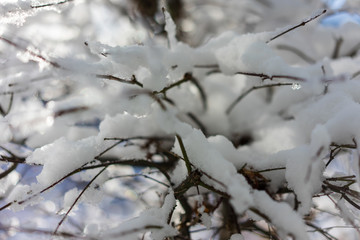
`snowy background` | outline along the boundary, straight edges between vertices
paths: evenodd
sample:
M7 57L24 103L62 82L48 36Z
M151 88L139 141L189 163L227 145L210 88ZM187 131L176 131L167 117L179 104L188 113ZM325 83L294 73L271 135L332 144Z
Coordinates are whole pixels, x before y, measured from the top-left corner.
M0 2L0 168L0 239L321 239L359 239L360 201L360 127L360 3L356 0L328 1L312 0L262 0L230 1L214 0L181 1L99 0L38 1L5 0Z

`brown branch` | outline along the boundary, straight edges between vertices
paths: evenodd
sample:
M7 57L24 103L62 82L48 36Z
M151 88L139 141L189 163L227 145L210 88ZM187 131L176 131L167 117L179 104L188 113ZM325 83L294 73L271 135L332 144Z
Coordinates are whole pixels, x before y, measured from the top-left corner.
M294 30L299 27L304 26L311 21L315 20L317 18L326 13L327 10L325 8L322 12L312 17L307 20L303 21L300 23L288 29L273 37L267 41L265 42L268 43L281 36L289 32Z

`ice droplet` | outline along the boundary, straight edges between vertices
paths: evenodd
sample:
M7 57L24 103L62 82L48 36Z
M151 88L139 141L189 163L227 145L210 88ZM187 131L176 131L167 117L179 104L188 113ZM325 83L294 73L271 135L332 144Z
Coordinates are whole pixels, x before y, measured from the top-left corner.
M293 83L291 87L293 90L299 90L301 87L302 86L298 83Z

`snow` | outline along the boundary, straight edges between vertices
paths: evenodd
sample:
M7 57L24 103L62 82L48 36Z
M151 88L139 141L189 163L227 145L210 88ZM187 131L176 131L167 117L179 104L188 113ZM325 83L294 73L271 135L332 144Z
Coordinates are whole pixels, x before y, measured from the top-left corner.
M286 204L273 201L266 193L258 191L254 191L254 204L258 210L262 212L269 218L270 222L276 226L280 231L280 236L282 239L287 237L285 236L289 234L295 238L301 240L305 240L309 238L306 232L304 224L300 215L295 212Z
M169 42L170 48L172 48L177 44L176 35L176 26L174 22L171 17L171 16L168 11L164 10L163 11L165 18L165 30L167 33L168 40Z
M124 1L70 1L47 7L32 8L36 1L1 1L0 40L0 92L1 114L0 119L1 175L0 183L1 205L6 216L0 220L0 226L19 227L25 226L52 231L59 221L58 212L64 213L98 172L105 160L117 160L88 187L64 224L64 232L74 234L74 238L131 239L142 238L147 239L182 238L184 227L198 232L189 238L210 238L227 219L221 210L223 198L227 198L240 223L251 220L260 227L269 224L280 238L314 239L318 236L305 222L310 222L322 228L341 223L360 225L356 210L346 198L323 188L329 180L343 190L359 191L360 94L358 45L360 25L353 22L341 23L345 18L330 27L325 25L336 15L322 17L268 42L270 38L305 20L324 5L325 1L285 0L257 1L216 0L200 3L184 0L181 17L173 20L174 11L169 2L164 11L159 8L155 15L141 13L141 0L135 4ZM358 2L349 0L325 2L340 12L345 9L356 11ZM180 194L172 192L196 171L201 175L199 182L192 182L187 191ZM25 233L3 228L0 232L0 239L30 239ZM330 230L334 237L351 239L354 229ZM227 236L231 240L253 238L252 230ZM182 139L191 169L187 168L177 136ZM251 89L247 95L237 103L230 113L226 111L233 101ZM85 165L91 169L78 172L58 183L63 177ZM179 226L188 212L192 218ZM122 138L122 143L105 150ZM334 212L335 216L328 220L329 212ZM256 89L271 84L279 86ZM6 169L17 167L8 175ZM138 167L136 159L146 166ZM336 153L337 145L341 145L341 151ZM351 198L358 203L355 193ZM33 225L26 224L36 218ZM324 165L333 157L329 166ZM95 159L101 153L102 159Z
M253 206L254 198L254 197L251 192L250 187L248 186L246 181L244 177L240 175L235 175L237 176L233 176L231 181L228 186L228 191L231 195L231 197L230 201L234 207L235 210L237 214L242 215L249 207Z
M0 119L0 133L1 131L0 143L5 143L10 141L12 137L12 133L9 125L5 118L1 116Z
M233 164L224 159L222 155L214 149L210 147L210 145L205 137L202 132L194 128L192 132L182 139L186 151L190 161L196 168L210 175L225 185L227 185L230 181L232 176L236 175L236 170ZM177 141L173 150L176 153L181 156L182 154L179 146ZM211 184L218 185L217 183L210 180ZM208 164L211 162L213 164ZM221 169L221 171L218 170Z
M74 170L91 161L98 154L100 149L97 149L96 140L93 136L89 138L83 139L76 142L71 141L61 138L50 144L44 146L35 150L26 160L27 163L32 164L43 164L43 170L37 177L38 182L43 185L47 185L51 184L60 179Z
M321 190L321 176L318 175L324 167L322 162L318 161L313 163L313 156L310 155L308 147L304 146L305 147L299 147L294 150L290 150L286 167L286 177L288 184L289 188L293 189L299 200L301 202L299 212L305 214L310 211L312 195L317 191Z
M240 234L233 234L229 240L244 240L244 237Z
M139 217L134 218L122 223L114 229L110 230L104 237L111 239L116 236L120 235L122 239L133 239L140 232L146 232L151 231L151 239L157 240L161 240L167 236L173 236L177 234L177 231L172 227L167 224L167 220L170 213L175 206L175 200L174 195L171 191L165 198L163 206L160 208L154 208L148 209L142 212ZM125 235L122 235L121 236L122 232L129 233Z

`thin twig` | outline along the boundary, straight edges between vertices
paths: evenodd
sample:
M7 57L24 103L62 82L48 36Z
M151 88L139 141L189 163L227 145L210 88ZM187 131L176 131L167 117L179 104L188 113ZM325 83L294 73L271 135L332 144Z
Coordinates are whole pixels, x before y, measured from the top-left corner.
M237 74L249 76L253 76L262 78L262 80L266 80L267 79L272 80L276 78L281 79L289 79L291 80L304 82L307 80L301 77L286 75L269 75L262 73L247 72L239 71L234 74Z
M137 85L141 87L143 87L143 84L137 81L136 77L135 76L134 74L130 80L117 77L113 76L114 75L102 74L96 74L97 79L98 78L102 78L105 79L112 80L124 83L130 84Z
M199 83L196 78L193 77L191 73L185 73L183 78L173 83L159 91L155 91L153 92L154 94L163 93L165 96L167 91L177 86L179 86L184 83L189 81L193 83L197 88L200 94L204 110L208 109L207 108L207 97L202 87Z
M12 91L10 94L10 98L7 110L5 111L2 107L0 104L0 113L2 116L6 116L10 111L12 106L14 94Z
M114 158L95 158L101 162L102 163L95 165L85 166L77 170L80 171L91 169L96 169L96 168L108 166L113 165L126 165L144 167L152 167L158 169L171 183L171 180L170 175L166 172L167 169L172 167L174 163L172 162L158 162L160 163L150 161L143 159L131 159L125 160Z
M292 46L285 45L283 44L279 44L281 45L277 45L277 49L289 51L295 54L302 59L311 64L315 63L316 61L312 58L307 55L302 51Z
M246 91L233 101L226 110L226 113L227 115L230 114L230 113L235 106L237 104L246 96L253 91L259 89L272 87L285 86L293 85L293 83L278 83L274 84L270 84L258 86L254 86Z
M346 56L355 57L360 48L360 42L354 46L347 54L344 55Z
M157 229L161 229L164 227L162 226L152 225L148 225L141 228L135 228L125 231L124 231L119 234L115 234L117 235L113 234L110 236L115 237L123 236L138 232L138 231L145 230ZM110 237L109 235L108 237Z
M58 224L54 232L54 234L56 234L61 225L67 217L70 212L76 204L80 198L90 186L100 174L106 170L107 166L106 166L94 176L91 180L84 188L75 200L69 209L61 220Z
M195 86L196 86L199 91L201 98L203 106L203 109L206 110L207 110L207 97L205 92L203 88L198 81L198 80L193 77L192 76L191 81Z
M12 157L3 156L5 155L0 155L1 158L0 161L4 161L16 163L23 163L25 162L25 158L21 157L20 157L16 155L12 152L6 148L2 146L0 146L1 150L2 149L10 155Z
M167 178L169 182L171 182L171 178L164 168L167 167L172 167L174 163L170 162L158 163L152 162L142 159L136 159L122 160L96 157L95 159L101 161L102 163L95 165L86 166L88 163L85 164L81 167L74 170L53 183L47 187L36 193L20 201L15 200L4 205L4 206L0 207L0 211L1 211L14 204L17 203L20 205L36 197L52 188L67 178L77 173L85 170L94 169L102 167L107 167L111 165L128 165L135 166L152 167L156 168Z
M310 222L306 222L306 224L314 229L314 231L316 231L323 235L326 239L331 240L337 240L337 238L336 238L327 232L323 229L319 227L318 227L312 223Z
M343 38L341 36L339 39L338 37L335 41L335 45L331 58L333 59L337 59L339 57L340 49L341 47L343 42Z
M114 179L120 178L131 177L144 177L144 178L152 180L164 186L169 188L171 186L167 184L156 179L145 174L142 174L138 173L140 174L134 174L122 175L109 178L109 180Z
M53 3L49 3L41 5L32 5L29 7L34 8L39 8L52 6L57 5L66 4L64 3L75 1L73 0L64 0L59 2Z
M194 65L195 68L218 68L220 67L216 64L211 64L205 65L197 64L199 65Z
M205 126L196 116L196 115L190 112L189 113L188 111L187 116L198 125L201 131L202 131L205 136L207 136L207 130Z
M8 169L3 172L0 173L0 179L4 178L5 177L13 171L15 170L18 165L18 163L13 163Z
M34 57L35 57L57 68L61 68L61 67L58 63L54 62L51 61L47 59L43 56L32 51L28 49L23 47L16 43L8 39L1 36L0 35L0 40L1 40L23 51L28 53Z
M277 168L266 169L262 170L256 171L256 173L260 173L272 171L280 170L284 170L287 168L283 167L279 167Z
M109 147L107 148L95 157L96 158L98 158L105 154L107 152L123 142L125 140L120 140L118 141Z
M9 231L14 230L18 232L25 233L29 234L54 235L66 238L77 239L86 239L86 237L82 236L75 235L71 233L67 232L63 232L59 231L55 234L51 231L43 229L35 229L22 226L23 227L7 226L6 226L0 223L0 230L2 230Z
M176 135L176 137L179 143L181 151L182 151L183 156L187 169L189 175L191 172L191 164L186 151L182 140L180 136L178 135Z
M325 8L322 12L312 17L307 20L303 21L300 23L288 29L273 37L267 41L265 42L268 43L281 36L299 27L304 26L311 21L315 20L317 18L326 13L327 10Z

